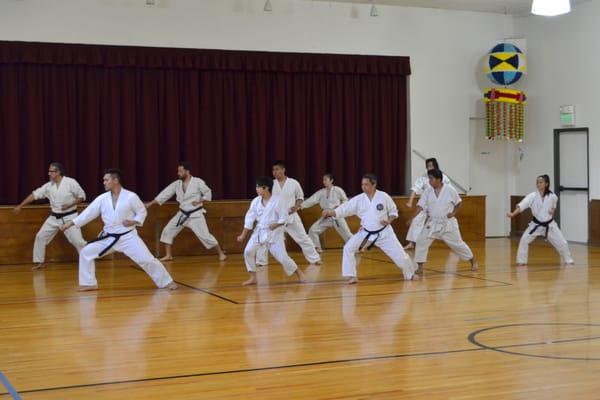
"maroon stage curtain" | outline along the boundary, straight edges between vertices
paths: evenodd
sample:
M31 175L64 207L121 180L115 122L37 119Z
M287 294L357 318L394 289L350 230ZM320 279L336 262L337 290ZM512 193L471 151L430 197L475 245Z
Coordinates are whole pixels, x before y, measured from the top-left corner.
M3 173L0 195L0 204L14 204L47 180L47 165L52 161L60 161L66 166L67 174L79 180L90 199L102 192L101 175L106 167L120 167L124 173L124 185L148 200L175 178L178 160L187 160L192 166L192 173L207 180L215 199L253 198L255 176L270 175L270 164L276 159L286 159L288 174L301 182L307 196L320 187L323 172L332 171L337 177L337 183L351 194L360 192L360 175L368 170L379 175L380 187L392 194L403 193L407 143L407 78L410 73L409 57L361 56L153 48L117 46L10 42L0 42L0 161Z

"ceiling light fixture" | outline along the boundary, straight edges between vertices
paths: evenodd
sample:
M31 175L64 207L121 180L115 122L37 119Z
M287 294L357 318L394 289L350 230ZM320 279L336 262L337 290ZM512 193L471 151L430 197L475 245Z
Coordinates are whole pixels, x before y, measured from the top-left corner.
M570 0L533 0L531 11L533 15L548 16L555 16L565 14L571 11Z

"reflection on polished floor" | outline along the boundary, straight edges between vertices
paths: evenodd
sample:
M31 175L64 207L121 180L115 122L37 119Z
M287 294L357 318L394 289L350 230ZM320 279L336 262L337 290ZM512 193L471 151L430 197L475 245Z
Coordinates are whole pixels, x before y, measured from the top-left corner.
M326 251L323 266L307 266L301 254L293 254L311 281L303 285L287 279L276 261L259 272L260 286L247 288L239 285L247 276L239 254L220 264L212 257L179 258L167 265L181 289L173 292L155 290L149 278L123 259L98 262L99 292L78 293L76 264L54 264L33 273L28 264L0 267L0 370L24 399L460 399L545 399L598 398L600 390L600 291L596 292L600 275L600 248L571 245L576 266L561 267L555 250L540 241L531 246L529 268L514 267L516 242L505 238L470 244L480 261L480 272L473 273L444 247L433 248L422 282L403 282L401 273L378 249L361 256L358 285L347 286L341 276L341 251ZM0 400L12 397L0 384Z

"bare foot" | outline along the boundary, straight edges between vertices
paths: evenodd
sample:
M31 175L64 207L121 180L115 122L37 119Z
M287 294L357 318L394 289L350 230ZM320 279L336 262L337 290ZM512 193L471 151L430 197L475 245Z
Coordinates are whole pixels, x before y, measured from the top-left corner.
M160 289L177 290L179 286L173 281L166 286Z
M93 291L98 290L98 286L96 285L80 285L78 289L78 291Z
M418 281L422 279L419 274L414 273L410 280L414 281Z
M352 277L348 279L347 284L351 285L352 284L357 284L358 282L358 281L357 277Z
M320 261L319 259L318 261L310 263L310 264L317 265L321 265L322 263L321 259Z
M174 258L170 255L166 255L159 260L161 261L172 261L173 259Z
M317 253L321 253L324 251L320 248L316 248Z
M219 254L219 261L225 261L227 258L226 254L222 252L222 253Z
M527 265L528 264L522 263L517 263L517 267L526 267Z
M407 250L414 249L415 246L414 245L412 242L409 242L404 248L404 250Z
M31 269L33 270L37 270L41 269L45 267L45 265L42 261L42 263L35 264Z
M418 265L418 266L414 273L417 274L422 274L423 272L423 267L422 265Z
M242 283L243 286L255 285L257 282L256 274L255 272L251 272L250 275L250 279L247 280Z
M300 283L306 283L307 281L305 274L299 268L298 267L295 272L295 273L298 277L298 279Z
M471 263L471 271L475 272L476 271L477 271L479 266L477 261L476 260L472 260Z

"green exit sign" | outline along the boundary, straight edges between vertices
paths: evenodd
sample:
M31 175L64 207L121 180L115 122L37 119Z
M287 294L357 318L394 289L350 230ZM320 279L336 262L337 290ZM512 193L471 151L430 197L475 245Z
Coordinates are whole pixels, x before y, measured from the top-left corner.
M561 125L564 126L574 126L575 124L575 117L574 106L570 105L566 105L568 106L561 106L560 109L560 113Z

